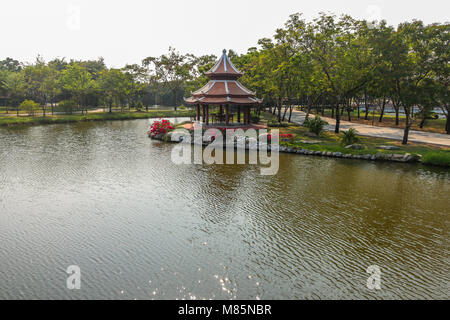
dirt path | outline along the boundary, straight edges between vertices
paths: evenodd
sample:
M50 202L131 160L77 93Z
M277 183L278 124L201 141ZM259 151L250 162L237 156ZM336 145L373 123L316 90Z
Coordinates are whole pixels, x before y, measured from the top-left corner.
M372 126L364 124L350 122L341 120L340 126L343 131L353 128L358 131L358 135L374 137L385 138L402 141L404 130L399 128L384 127ZM443 146L450 147L450 135L411 130L410 129L409 137L409 141L414 142L432 144ZM303 124L306 113L299 111L293 111L291 121L298 124ZM325 130L334 131L335 123L335 119L324 117L320 117L329 123L325 128Z

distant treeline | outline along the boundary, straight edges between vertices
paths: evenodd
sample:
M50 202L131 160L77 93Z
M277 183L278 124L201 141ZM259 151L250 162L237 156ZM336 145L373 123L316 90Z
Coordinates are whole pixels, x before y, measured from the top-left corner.
M421 21L406 22L392 28L385 21L375 22L355 19L347 15L338 17L322 13L310 23L304 20L301 14L293 14L282 28L277 29L273 39L259 39L257 47L251 47L246 54L237 54L231 49L229 55L234 64L246 74L240 80L264 100L264 105L277 115L280 121L296 105L302 105L306 111L330 109L336 120L336 132L339 132L340 120L344 115L349 118L352 111L364 105L367 119L368 105L377 105L382 119L385 107L389 105L395 109L398 121L400 112L404 113L406 122L404 143L407 143L409 130L413 121L427 119L435 108L441 108L446 117L446 131L450 134L449 95L449 37L450 25L437 23L426 25ZM100 106L141 109L154 104L177 106L183 104L183 98L206 83L207 78L202 74L214 65L217 58L214 54L198 57L191 54L182 54L169 47L169 52L159 57L146 57L140 65L128 65L121 69L108 69L101 58L94 61L68 61L57 59L47 62L38 57L34 64L24 64L9 58L0 62L0 94L8 105L15 107L25 99L32 99L42 106L68 100L81 107Z

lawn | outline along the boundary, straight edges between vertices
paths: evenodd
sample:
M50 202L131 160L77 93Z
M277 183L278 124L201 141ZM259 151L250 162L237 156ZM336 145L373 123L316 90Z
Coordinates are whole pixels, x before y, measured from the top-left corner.
M405 128L405 116L399 116L399 124L397 127L395 124L395 115L389 114L385 114L381 123L379 121L379 113L375 112L374 116L371 111L369 114L368 120L364 120L365 113L361 111L360 118L357 118L357 111L353 111L351 114L351 120L352 122L385 127L390 127ZM446 119L427 119L422 130L419 126L421 119L416 119L410 129L428 132L441 133L446 133L445 131ZM341 120L348 121L348 116L346 112L341 116ZM331 110L325 110L324 115L326 117L331 117ZM320 111L318 115L321 115Z
M290 133L294 135L294 140L291 142L283 142L282 145L316 151L321 151L340 152L344 154L375 154L379 153L394 154L404 154L409 153L424 156L429 153L443 152L447 154L450 150L449 148L442 147L431 145L415 143L409 143L405 147L399 141L383 138L379 138L358 136L359 140L358 144L363 146L363 150L347 149L341 142L343 133L337 134L333 132L323 131L318 137L310 133L307 127L285 123L286 127L278 128L273 127L271 130L278 129L282 133ZM261 116L263 122L267 122L276 118L269 113L263 113ZM378 146L391 146L398 147L400 150L389 150L379 149ZM309 144L305 141L317 141L317 144ZM441 155L439 159L446 158Z

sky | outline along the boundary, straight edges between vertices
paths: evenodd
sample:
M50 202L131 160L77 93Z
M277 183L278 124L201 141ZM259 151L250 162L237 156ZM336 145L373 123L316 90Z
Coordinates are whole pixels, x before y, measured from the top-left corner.
M101 56L109 67L121 67L129 63L139 63L147 56L158 56L168 51L170 45L182 53L192 53L196 55L211 54L219 56L224 48L234 50L240 53L245 53L249 47L256 46L258 39L265 37L272 37L276 29L283 26L290 14L301 12L308 21L318 16L318 12L327 12L339 15L345 13L357 18L364 18L370 20L385 20L391 25L396 25L401 22L419 18L426 23L449 22L450 1L440 0L417 1L413 0L343 0L339 1L325 0L192 0L188 1L178 0L44 0L35 1L15 0L0 0L0 59L11 57L24 62L33 62L38 54L48 61L56 57L70 59L96 59Z

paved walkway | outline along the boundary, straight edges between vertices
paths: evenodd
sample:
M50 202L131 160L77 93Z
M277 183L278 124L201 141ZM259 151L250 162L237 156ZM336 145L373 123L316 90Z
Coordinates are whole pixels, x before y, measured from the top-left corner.
M341 120L340 126L341 130L347 130L351 128L355 129L359 135L373 137L386 138L401 141L403 138L404 130L400 128L382 127L373 126L345 121ZM409 137L409 141L414 142L432 144L443 146L450 147L450 135L412 130L410 130ZM303 124L306 115L304 112L293 110L291 121L298 124ZM329 125L325 126L325 130L334 131L335 125L335 119L324 117L320 117L329 123Z

